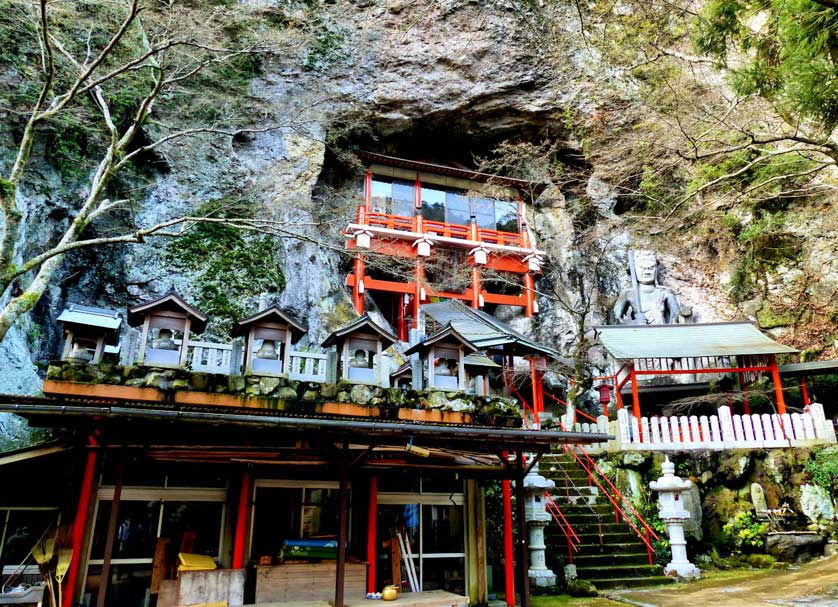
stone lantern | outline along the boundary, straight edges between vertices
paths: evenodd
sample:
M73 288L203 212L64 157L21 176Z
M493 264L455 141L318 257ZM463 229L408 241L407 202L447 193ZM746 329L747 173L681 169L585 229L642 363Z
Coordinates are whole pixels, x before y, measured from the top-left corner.
M237 321L232 333L234 337L246 335L243 360L243 371L245 375L278 376L289 373L290 367L291 345L298 341L306 332L305 328L289 315L276 306L271 306L245 319Z
M544 529L549 523L551 519L551 515L546 509L544 494L555 488L555 483L538 474L538 467L534 465L523 481L523 486L526 497L525 508L525 516L528 527L529 570L528 575L532 584L536 586L547 587L556 585L557 578L554 572L546 566L545 552Z
M353 383L375 385L389 387L389 374L384 372L382 352L399 340L396 336L380 326L371 319L368 314L364 314L354 322L331 333L322 344L323 347L336 346L337 350L339 379Z
M466 377L465 360L466 355L474 352L478 349L454 329L452 325L448 324L444 328L405 351L405 355L418 353L423 363L427 368L427 389L433 389L451 391L467 391L468 386Z
M74 362L96 364L101 362L103 356L108 350L118 351L119 334L122 321L120 314L116 311L74 304L70 304L60 315L57 320L64 324L65 342L60 359Z
M684 578L700 578L700 570L687 559L685 534L684 529L691 515L685 507L685 495L692 485L690 481L682 479L674 474L675 466L667 457L662 465L663 475L655 481L650 482L651 489L658 492L660 518L666 524L671 548L672 560L664 569L664 574L668 576L674 575Z
M161 298L142 304L130 309L128 315L128 323L132 326L142 325L137 361L138 365L168 367L182 367L186 364L190 334L201 334L205 329L208 317L187 303L172 289Z

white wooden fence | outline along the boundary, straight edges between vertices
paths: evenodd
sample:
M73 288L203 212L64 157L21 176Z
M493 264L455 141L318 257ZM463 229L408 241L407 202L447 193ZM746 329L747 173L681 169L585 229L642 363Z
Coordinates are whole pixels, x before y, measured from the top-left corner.
M595 424L573 424L573 430L583 432L605 432L617 436L612 442L593 444L588 451L664 450L668 451L691 450L721 450L739 448L761 448L803 446L836 442L836 436L832 421L825 417L821 403L811 403L808 412L778 415L774 414L753 414L747 415L733 414L728 406L719 407L717 415L654 417L642 417L638 420L625 408L618 411L617 421L609 423L605 416L600 416Z
M243 350L241 340L236 340L228 344L195 341L189 340L187 347L187 366L191 371L226 375L238 375L242 373ZM311 352L291 350L288 379L325 383L328 376L328 354L317 352ZM123 364L135 364L137 348L135 344L132 348L126 347L126 351L123 357ZM175 339L175 344L179 346L182 342ZM160 366L178 366L174 364Z

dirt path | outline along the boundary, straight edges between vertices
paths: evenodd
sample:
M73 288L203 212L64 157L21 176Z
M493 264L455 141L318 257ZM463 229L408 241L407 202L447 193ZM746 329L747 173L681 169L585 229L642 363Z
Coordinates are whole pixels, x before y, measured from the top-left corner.
M795 570L770 570L754 572L724 572L696 582L643 590L614 592L612 598L644 607L701 607L705 606L730 607L838 607L838 556L831 557L807 564Z

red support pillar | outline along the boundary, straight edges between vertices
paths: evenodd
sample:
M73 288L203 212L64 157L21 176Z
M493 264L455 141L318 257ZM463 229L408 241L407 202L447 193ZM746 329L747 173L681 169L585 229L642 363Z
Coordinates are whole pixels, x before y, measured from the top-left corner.
M738 374L740 390L742 396L743 410L744 414L748 415L751 413L749 400L746 394L746 384L743 372Z
M639 399L639 393L637 381L637 377L634 365L630 366L630 379L632 387L633 409L633 414L638 422L638 431L641 435L642 439L642 426L640 422L641 413Z
M535 301L535 289L533 276L529 272L524 275L524 292L526 304L525 311L525 317L531 317L534 315Z
M511 484L509 480L502 480L503 507L504 511L504 551L506 603L508 607L515 607L514 559L513 531L511 493Z
M777 404L777 411L779 415L786 413L786 409L781 381L778 367L775 355L771 355L771 367L772 377L774 385Z
M87 525L87 517L92 496L97 456L98 443L92 434L88 440L88 449L77 509L72 529L72 558L66 575L61 607L73 607L75 590L83 548L84 535Z
M800 377L800 384L802 393L803 401L805 406L808 407L811 401L808 393L808 389L805 375Z
M367 540L367 559L368 565L367 592L372 593L376 592L377 533L377 477L374 475L370 477L368 521L367 526L368 531Z
M245 557L245 543L247 523L247 517L249 509L250 495L251 488L250 481L250 474L246 471L241 474L241 483L234 538L234 547L232 565L232 569L240 569L244 567Z
M363 284L365 273L365 264L363 256L359 255L355 256L354 266L353 304L358 314L363 315L365 306L363 288Z
M370 170L366 170L364 178L364 207L368 213L371 209L371 200L372 178Z

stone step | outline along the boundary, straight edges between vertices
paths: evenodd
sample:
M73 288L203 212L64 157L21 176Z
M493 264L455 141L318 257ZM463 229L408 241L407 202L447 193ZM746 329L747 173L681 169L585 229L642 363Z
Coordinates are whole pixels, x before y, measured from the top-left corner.
M578 534L597 534L601 533L605 536L610 536L608 534L624 532L629 529L624 523L614 523L613 518L600 524L593 522L580 522L574 523L569 521L574 532ZM563 534L557 525L548 525L545 529L545 536L554 533Z
M581 545L589 545L594 544L599 545L600 543L610 545L615 543L620 544L630 544L636 542L641 543L636 534L630 531L625 531L601 536L597 533L581 533L577 532Z
M646 550L646 546L641 542L629 542L609 543L605 539L603 544L599 544L598 542L589 544L583 544L579 546L580 550L578 554L579 556L602 554L628 554L635 553ZM566 540L563 549L566 549ZM551 550L552 547L548 547L548 551ZM561 549L561 546L556 547Z
M638 577L651 577L662 575L663 571L663 567L659 565L637 564L629 564L602 566L589 566L577 563L577 559L573 559L576 566L578 576L583 579L588 579L594 577L602 579Z
M646 577L603 578L585 578L580 575L580 579L584 579L591 582L599 590L605 590L623 588L634 588L648 586L653 586L674 583L676 579L662 575Z
M603 567L611 565L648 565L648 554L645 551L639 552L612 554L595 554L575 553L573 560L575 565L579 568L584 568L589 569L595 567Z

